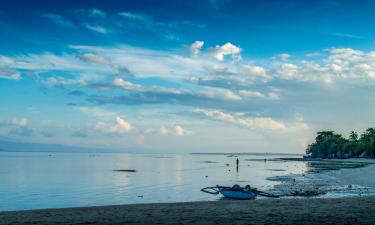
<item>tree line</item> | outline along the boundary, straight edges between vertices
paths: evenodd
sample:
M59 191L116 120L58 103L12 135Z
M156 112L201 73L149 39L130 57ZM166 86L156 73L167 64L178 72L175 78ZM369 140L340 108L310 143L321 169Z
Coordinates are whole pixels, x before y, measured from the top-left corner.
M359 136L357 132L351 131L348 138L344 138L341 134L337 134L333 131L325 131L317 132L317 135L315 139L315 142L309 145L306 150L307 157L316 158L353 158L357 157L366 158L375 158L375 128L369 128Z

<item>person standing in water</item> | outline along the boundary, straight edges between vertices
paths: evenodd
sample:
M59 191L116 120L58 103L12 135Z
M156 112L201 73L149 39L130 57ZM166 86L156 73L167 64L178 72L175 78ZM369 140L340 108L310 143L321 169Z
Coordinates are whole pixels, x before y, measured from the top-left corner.
M236 162L236 169L238 173L239 163L239 159L237 157Z

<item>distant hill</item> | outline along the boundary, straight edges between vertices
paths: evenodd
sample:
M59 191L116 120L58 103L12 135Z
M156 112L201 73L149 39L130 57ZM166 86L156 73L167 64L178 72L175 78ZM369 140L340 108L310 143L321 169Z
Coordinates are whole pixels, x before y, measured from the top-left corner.
M31 142L21 142L7 138L3 137L0 137L0 151L7 152L75 152L86 153L109 152L119 152L122 150L115 149L111 150L100 148L93 148L87 147L73 146L57 144L29 143Z

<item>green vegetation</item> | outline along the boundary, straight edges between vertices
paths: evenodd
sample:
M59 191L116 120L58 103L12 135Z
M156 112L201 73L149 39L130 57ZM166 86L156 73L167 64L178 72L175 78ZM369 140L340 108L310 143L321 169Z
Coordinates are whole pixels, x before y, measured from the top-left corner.
M354 158L358 157L365 158L375 158L375 128L368 128L364 133L359 136L356 132L352 131L351 132L348 139L344 138L341 134L337 134L333 131L324 131L318 132L316 137L315 142L309 145L306 150L307 155L312 158Z

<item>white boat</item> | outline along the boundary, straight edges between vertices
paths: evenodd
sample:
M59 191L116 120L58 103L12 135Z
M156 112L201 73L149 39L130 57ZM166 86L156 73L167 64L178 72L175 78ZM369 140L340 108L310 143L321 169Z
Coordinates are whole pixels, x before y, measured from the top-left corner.
M248 186L249 187L242 188L239 186L234 185L233 187L229 187L217 186L219 191L224 197L229 198L235 199L246 200L255 199L257 195L256 193L252 192L251 188Z
M216 194L221 193L224 197L234 199L246 200L255 199L257 195L250 187L249 185L248 185L243 188L238 185L234 185L233 187L229 187L221 186L217 185L216 187L207 187L200 190L202 191L211 194Z

